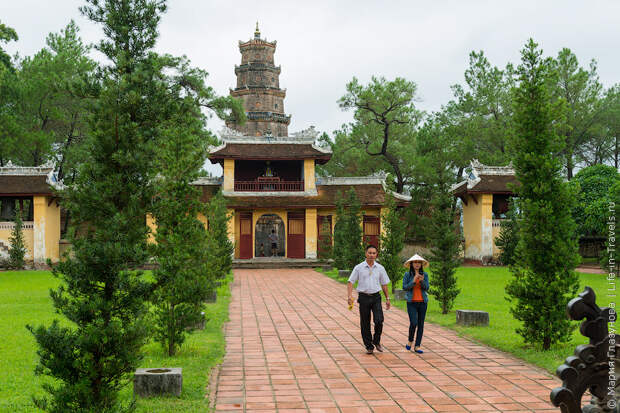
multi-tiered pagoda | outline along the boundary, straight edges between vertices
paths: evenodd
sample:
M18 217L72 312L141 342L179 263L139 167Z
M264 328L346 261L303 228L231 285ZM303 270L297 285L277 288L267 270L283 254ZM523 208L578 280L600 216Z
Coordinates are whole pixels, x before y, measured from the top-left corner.
M242 126L229 122L227 126L250 136L287 136L291 116L284 113L284 99L287 91L279 88L280 66L274 66L274 55L277 41L270 42L260 37L260 32L257 24L253 39L245 42L239 41L239 47L242 57L240 66L235 66L235 71L237 78L237 87L230 91L231 96L242 100L247 117L247 122Z

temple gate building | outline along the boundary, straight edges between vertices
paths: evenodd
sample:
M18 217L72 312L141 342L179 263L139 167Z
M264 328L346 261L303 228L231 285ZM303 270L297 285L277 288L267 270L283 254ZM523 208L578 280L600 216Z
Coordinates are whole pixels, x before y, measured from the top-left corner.
M485 263L498 258L501 249L494 243L499 235L501 223L506 216L509 205L509 200L514 194L512 187L519 184L516 178L514 169L510 166L501 167L484 165L474 159L471 163L471 172L467 179L453 186L452 193L457 197L461 199L463 212L463 232L465 240L464 257L467 262Z
M306 130L288 135L288 127L291 117L284 112L285 90L280 89L279 81L280 67L273 64L276 43L261 39L258 25L252 40L238 43L242 58L241 65L235 67L237 87L230 91L231 95L242 100L248 120L243 126L230 121L220 134L223 143L210 151L209 161L222 165L223 178L201 178L194 183L203 189L202 201L206 202L220 189L227 200L230 215L229 236L235 244L235 258L246 259L273 256L303 259L315 259L320 256L319 245L321 241L332 242L337 200L353 188L362 205L364 242L378 245L382 229L381 218L388 192L383 178L373 177L317 178L315 167L330 161L332 151L315 145L317 133L312 126ZM406 205L411 197L393 193L399 205ZM274 239L277 248L271 250Z
M56 181L52 166L25 167L15 166L9 162L6 166L0 168L0 259L7 259L10 243L9 239L15 225L15 215L18 210L22 210L23 233L26 249L25 259L32 262L37 266L45 265L48 259L56 263L60 258L62 247L60 240L61 224L60 204L54 190L63 188L61 184Z

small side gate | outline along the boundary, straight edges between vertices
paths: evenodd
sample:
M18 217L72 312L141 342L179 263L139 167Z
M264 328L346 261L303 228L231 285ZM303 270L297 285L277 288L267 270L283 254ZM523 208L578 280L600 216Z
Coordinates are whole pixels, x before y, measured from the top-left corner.
M252 259L252 213L241 213L240 216L240 241L239 239L240 253L239 258L244 259Z
M374 245L379 249L380 223L380 218L376 216L371 216L363 215L363 226L364 248L370 244Z
M297 210L292 212L288 212L287 251L287 258L305 258L305 211L298 212Z

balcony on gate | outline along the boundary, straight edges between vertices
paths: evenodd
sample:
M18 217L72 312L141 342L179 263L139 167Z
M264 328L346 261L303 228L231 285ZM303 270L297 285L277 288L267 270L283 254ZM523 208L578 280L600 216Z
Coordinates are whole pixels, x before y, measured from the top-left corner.
M234 192L287 192L304 191L303 165L303 161L294 160L296 161L274 160L270 161L252 160L241 160L235 162Z
M255 180L251 181L235 181L234 186L234 191L245 192L263 192L286 191L304 191L304 181L281 181L279 177L259 177Z

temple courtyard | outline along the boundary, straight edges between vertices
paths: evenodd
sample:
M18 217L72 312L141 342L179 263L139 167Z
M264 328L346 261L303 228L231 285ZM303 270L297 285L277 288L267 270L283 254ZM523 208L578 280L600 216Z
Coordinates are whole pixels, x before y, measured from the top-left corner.
M507 354L461 337L455 331L426 322L421 356L404 349L409 322L406 312L394 307L384 313L385 319L382 342L386 351L367 356L361 340L357 303L351 312L346 306L346 286L310 269L235 269L230 308L230 321L225 325L226 353L223 364L213 377L210 391L216 411L241 411L393 412L557 412L549 400L550 391L562 383L546 371Z

